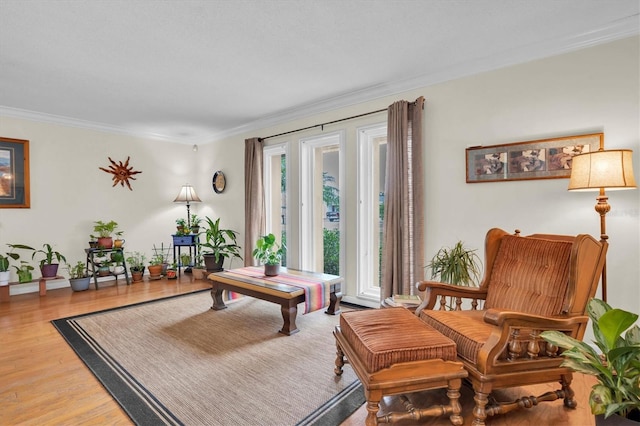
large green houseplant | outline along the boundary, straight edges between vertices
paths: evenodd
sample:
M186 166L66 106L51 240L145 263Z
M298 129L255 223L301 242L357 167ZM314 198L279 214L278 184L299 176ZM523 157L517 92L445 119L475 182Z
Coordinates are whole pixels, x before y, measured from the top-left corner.
M205 215L204 221L204 225L199 235L198 248L203 257L207 271L222 270L223 263L226 258L237 258L242 259L240 252L241 247L237 243L238 232L230 229L224 229L220 227L220 217L214 221Z
M43 278L51 278L57 275L58 268L61 261L66 262L65 256L59 252L54 250L52 245L48 243L44 243L42 249L34 250L32 254L32 260L41 254L42 258L39 262L41 272Z
M546 341L563 349L562 355L565 358L562 365L584 374L595 376L598 382L592 387L589 400L592 413L597 416L602 415L606 418L614 414L640 422L640 326L634 324L638 318L637 314L619 309L614 309L601 299L591 299L586 309L593 325L595 344L602 353L599 353L588 344L556 331L546 331L540 334Z
M286 249L284 243L280 244L277 243L275 235L271 233L261 237L256 242L256 247L253 251L252 254L260 263L265 265L265 275L270 276L278 275L280 265Z

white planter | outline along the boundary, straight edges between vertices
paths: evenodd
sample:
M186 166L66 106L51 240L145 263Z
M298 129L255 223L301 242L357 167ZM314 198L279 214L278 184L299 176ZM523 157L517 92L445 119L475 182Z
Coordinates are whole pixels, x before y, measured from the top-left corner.
M0 286L7 286L10 278L10 271L4 271L0 272Z

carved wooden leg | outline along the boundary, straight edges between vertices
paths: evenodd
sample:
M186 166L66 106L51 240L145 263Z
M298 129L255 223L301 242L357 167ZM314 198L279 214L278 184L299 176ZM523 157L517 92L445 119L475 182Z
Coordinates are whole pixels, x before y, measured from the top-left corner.
M227 307L224 302L222 297L223 293L223 289L218 289L220 288L213 287L211 291L211 296L213 300L213 304L211 308L211 309L215 310L219 310L226 309Z
M334 373L339 376L342 375L343 371L343 367L345 363L344 358L344 354L340 346L336 341L336 357L335 364Z
M472 425L477 426L485 426L485 421L487 417L486 413L485 408L488 402L488 393L483 393L475 390L474 402L475 400L475 406L473 410L474 418Z
M460 378L455 380L450 380L447 392L447 395L449 399L452 412L450 419L452 424L457 426L463 424L464 420L461 415L462 409L461 405L459 401L460 397L460 392L461 382Z
M382 398L382 393L379 391L375 391L373 392L365 392L365 397L367 401L366 407L367 411L367 416L365 420L365 426L374 426L378 425L378 421L377 414L379 410L379 403Z
M297 304L292 304L292 306L283 303L281 306L281 311L284 323L282 328L279 332L286 335L290 335L298 332L295 320L297 315Z
M561 377L560 383L564 392L564 397L563 402L565 407L573 409L577 408L577 402L575 399L575 394L570 385L572 381L572 374L568 374Z
M341 289L339 285L336 285L335 289L330 294L330 300L328 308L324 313L331 315L336 315L340 313L340 303L342 295Z

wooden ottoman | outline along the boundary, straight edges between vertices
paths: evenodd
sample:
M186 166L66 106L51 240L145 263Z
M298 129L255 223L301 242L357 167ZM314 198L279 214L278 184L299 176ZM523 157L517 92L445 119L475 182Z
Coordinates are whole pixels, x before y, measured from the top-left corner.
M335 373L341 376L345 362L350 364L364 386L367 412L366 425L376 425L380 423L392 423L410 419L416 421L428 416L448 415L452 424L460 426L463 422L459 400L462 380L468 374L463 368L462 363L456 362L456 344L423 322L408 310L401 307L345 312L341 314L340 325L335 328L334 335L336 339L337 353ZM422 409L416 409L404 398L408 412L397 412L378 417L379 403L384 395L401 394L447 387L448 405L437 405Z

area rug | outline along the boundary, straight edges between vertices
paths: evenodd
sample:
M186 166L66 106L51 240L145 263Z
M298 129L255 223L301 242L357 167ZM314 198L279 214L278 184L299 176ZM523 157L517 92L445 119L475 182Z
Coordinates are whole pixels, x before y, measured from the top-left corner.
M210 309L212 302L209 291L69 318L52 321L61 334L137 425L171 424L204 425L338 425L364 403L362 387L351 369L345 369L342 377L334 374L335 344L332 332L340 318L320 311L298 316L296 322L300 332L288 337L278 333L283 323L279 305L247 297L231 302L226 310L214 311Z

